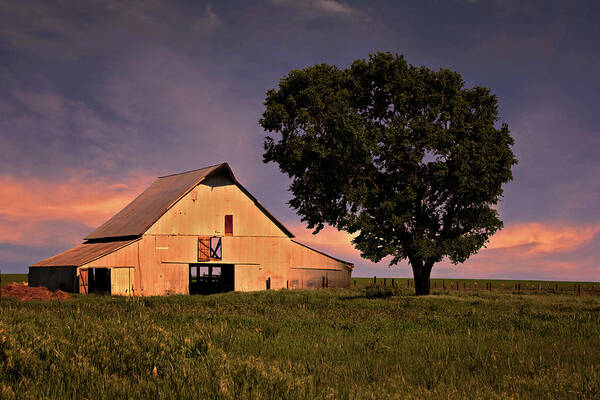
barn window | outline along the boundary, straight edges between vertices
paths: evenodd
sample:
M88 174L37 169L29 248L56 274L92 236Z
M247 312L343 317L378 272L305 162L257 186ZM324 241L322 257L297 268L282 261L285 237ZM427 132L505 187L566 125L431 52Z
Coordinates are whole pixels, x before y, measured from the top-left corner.
M221 237L198 237L198 262L205 262L222 259L222 248Z
M222 252L221 237L211 237L210 240L210 258L213 259L218 259L218 260L222 259Z
M228 236L233 236L233 215L225 215L225 235Z

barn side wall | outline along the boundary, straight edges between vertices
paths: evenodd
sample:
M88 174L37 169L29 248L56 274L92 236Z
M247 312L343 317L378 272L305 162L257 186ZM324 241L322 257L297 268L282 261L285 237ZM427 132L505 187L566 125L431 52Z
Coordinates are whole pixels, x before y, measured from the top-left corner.
M54 291L59 289L68 292L74 293L78 291L78 283L76 273L76 267L29 267L28 280L28 286L42 286L46 287L50 290Z
M298 289L321 288L324 282L330 288L350 287L351 268L346 264L294 242L286 237L232 237L222 237L222 264L235 264L235 291L253 291L266 289L266 281L270 278L270 289L279 289L283 288ZM189 236L160 235L144 237L147 242L155 241L155 254L162 266L163 274L180 266L198 262L198 236ZM185 267L179 274L186 274L180 282L187 286L187 271ZM151 289L144 288L145 292Z
M325 284L328 288L337 288L350 287L351 268L346 264L297 243L286 237L230 236L222 238L222 264L235 264L235 291L253 291L266 289L266 282L270 277L270 289L308 289L321 287ZM121 267L134 267L133 292L137 295L148 296L174 294L189 294L189 264L198 263L198 235L145 235L139 240L114 252L82 266L77 271L84 268ZM72 291L77 291L77 277L70 277L76 283Z
M140 240L89 263L82 266L82 268L123 267L127 266L134 267L133 292L137 295L148 296L174 294L189 294L189 271L187 263L179 264L174 263L166 264L161 263L161 241L154 236L143 236ZM179 250L186 249L189 254L194 242L197 247L197 237L193 238L184 236L174 242L181 243Z

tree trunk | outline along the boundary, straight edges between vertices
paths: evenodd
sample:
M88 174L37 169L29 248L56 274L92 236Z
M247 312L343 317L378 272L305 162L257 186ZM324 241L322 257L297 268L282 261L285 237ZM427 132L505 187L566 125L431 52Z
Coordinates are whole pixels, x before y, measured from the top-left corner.
M430 294L430 276L433 265L433 262L424 261L417 259L410 259L411 266L412 266L415 284L415 293L417 296Z

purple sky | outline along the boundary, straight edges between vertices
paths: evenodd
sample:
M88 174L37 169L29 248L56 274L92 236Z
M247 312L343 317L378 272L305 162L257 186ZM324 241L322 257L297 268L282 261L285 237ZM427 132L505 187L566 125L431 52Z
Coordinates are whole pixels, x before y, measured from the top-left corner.
M508 123L516 142L514 149L519 161L500 208L506 228L496 242L460 267L449 267L446 262L434 269L434 276L600 280L600 184L599 129L594 118L600 107L600 50L600 6L595 2L484 0L413 1L267 0L258 2L140 1L100 1L24 2L0 0L0 265L3 272L26 272L26 266L79 243L83 237L150 183L153 177L227 161L240 181L301 238L356 263L355 276L409 276L406 264L391 269L362 260L348 247L346 236L332 232L310 239L288 206L287 180L273 164L262 164L262 131L257 122L262 111L265 92L290 70L324 62L343 67L378 50L404 54L409 63L459 71L468 85L488 86L499 98L501 120Z

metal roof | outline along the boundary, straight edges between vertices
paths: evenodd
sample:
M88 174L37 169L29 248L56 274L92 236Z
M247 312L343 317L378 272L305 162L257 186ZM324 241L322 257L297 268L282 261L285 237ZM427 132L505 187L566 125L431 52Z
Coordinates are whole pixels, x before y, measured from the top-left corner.
M257 199L238 183L227 163L220 164L196 170L177 174L160 177L149 187L123 209L98 228L88 235L84 240L94 240L110 238L120 238L141 236L164 214L178 201L207 177L223 170L228 172L233 181L284 233L290 237L295 236L265 208Z
M69 266L78 267L88 263L128 245L140 239L134 239L132 240L127 240L93 243L87 243L81 244L71 249L32 265L32 267L46 267Z

